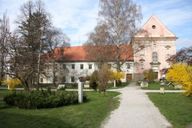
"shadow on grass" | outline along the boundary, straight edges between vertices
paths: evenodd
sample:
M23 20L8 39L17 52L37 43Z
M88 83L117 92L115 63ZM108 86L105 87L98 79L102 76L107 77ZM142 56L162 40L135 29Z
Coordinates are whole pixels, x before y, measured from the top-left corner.
M30 114L30 115L19 114L6 112L1 112L0 110L0 128L74 128L76 127L71 124L67 123L57 118L52 118L44 116L34 115Z

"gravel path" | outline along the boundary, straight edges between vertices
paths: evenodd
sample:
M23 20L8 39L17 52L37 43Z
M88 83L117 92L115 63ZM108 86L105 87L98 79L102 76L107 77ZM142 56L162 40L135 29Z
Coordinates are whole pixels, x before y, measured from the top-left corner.
M159 111L149 99L145 92L140 90L139 87L135 86L135 83L131 83L129 86L122 89L118 89L118 91L122 93L120 96L120 104L119 108L113 111L108 119L105 120L101 127L104 128L169 128L172 126L171 125Z

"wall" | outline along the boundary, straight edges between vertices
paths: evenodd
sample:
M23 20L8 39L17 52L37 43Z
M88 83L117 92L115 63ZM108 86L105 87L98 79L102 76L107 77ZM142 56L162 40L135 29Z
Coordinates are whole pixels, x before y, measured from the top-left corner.
M75 82L76 82L78 78L84 76L84 77L87 76L91 75L94 71L98 69L97 64L94 62L66 62L64 63L59 63L57 64L58 72L56 74L59 79L60 77L60 82L58 83L62 83L62 78L65 76L66 81L64 82L69 83L74 83L71 81L71 77L74 76L75 78ZM53 79L52 68L51 64L49 64L49 68L46 69L46 76L41 74L40 81L42 83L52 83ZM125 82L126 80L126 74L133 74L133 66L134 66L133 62L125 62L122 66L121 68L124 73L125 71L125 76L122 80L122 82ZM110 62L107 64L111 64L111 70L115 70L115 66L114 62ZM84 68L82 69L80 69L80 65L83 64L84 66ZM75 69L72 69L72 64L75 64ZM89 64L92 64L92 69L89 69ZM65 64L66 65L66 69L63 69L63 64ZM127 68L128 64L130 65L130 68ZM42 78L43 81L41 81Z

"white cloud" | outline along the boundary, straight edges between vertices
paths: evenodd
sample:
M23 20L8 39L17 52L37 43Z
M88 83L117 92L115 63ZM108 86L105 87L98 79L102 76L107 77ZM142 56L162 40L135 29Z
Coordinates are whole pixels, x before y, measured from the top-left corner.
M99 3L99 0L42 0L45 4L46 10L51 14L53 23L56 27L60 28L70 37L72 45L78 45L83 43L87 40L87 36L94 28L97 22L97 15ZM144 19L142 24L152 15L157 15L162 22L175 34L180 36L177 42L177 47L184 47L191 43L192 38L189 36L192 31L191 29L189 30L190 27L192 27L191 25L186 26L186 24L190 24L192 19L192 13L190 13L192 10L192 5L190 0L154 0L156 1L150 0L134 0L142 6L142 10ZM20 8L22 4L29 0L0 0L0 17L6 11L9 17L12 30L16 27L14 23L16 19L20 12ZM188 33L187 36L182 33Z
M96 21L98 8L98 0L93 2L90 2L90 0L85 0L65 1L60 0L52 2L52 4L49 3L47 7L48 7L48 11L53 15L53 21L55 26L62 28L63 31L70 37L71 41L73 44L71 45L76 45L80 43L84 43L87 39L87 33L88 33L93 30L95 25L96 25Z
M188 23L192 21L192 13L188 13L192 11L192 5L190 4L186 6L187 3L184 2L180 0L161 0L151 3L143 3L142 6L144 17L144 21L143 19L144 23L147 19L149 17L152 15L157 15L167 26L172 27L177 27L182 25L186 23ZM184 6L181 5L184 4ZM141 1L140 2L141 4Z
M62 29L64 33L65 33L69 36L72 43L72 45L74 45L73 43L84 43L87 39L87 34L94 29L95 26L97 21L98 3L99 0L93 0L95 1L89 0L42 0L45 4L46 9L51 15L54 26L55 26ZM16 26L15 21L17 17L20 13L20 8L23 3L28 0L0 0L0 2L2 7L0 10L0 15L4 14L2 13L6 11L7 11L7 15L10 17L10 21L11 29L12 31Z

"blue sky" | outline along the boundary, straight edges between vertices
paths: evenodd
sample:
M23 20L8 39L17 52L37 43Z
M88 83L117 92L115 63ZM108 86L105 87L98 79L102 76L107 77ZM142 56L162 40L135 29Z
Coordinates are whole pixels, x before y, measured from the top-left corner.
M67 35L70 39L71 45L80 45L86 41L89 33L93 30L97 22L98 15L97 15L99 7L99 0L42 0L45 4L47 11L51 14L53 23L55 26L61 28ZM142 7L143 20L141 21L141 27L147 20L151 15L155 15L179 38L176 42L177 50L183 47L187 47L192 45L192 0L133 0ZM0 0L0 17L5 11L9 17L10 21L11 31L16 27L15 23L15 19L16 19L20 12L20 7L26 0Z

